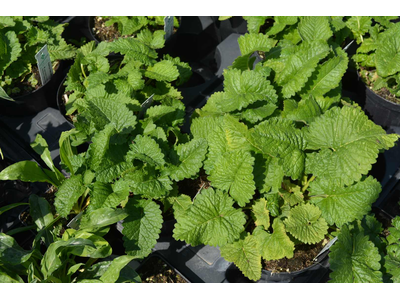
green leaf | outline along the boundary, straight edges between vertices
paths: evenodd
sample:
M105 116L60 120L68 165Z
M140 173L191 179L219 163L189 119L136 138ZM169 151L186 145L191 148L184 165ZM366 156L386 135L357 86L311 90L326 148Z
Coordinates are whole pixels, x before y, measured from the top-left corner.
M58 214L62 217L65 218L68 216L71 210L74 205L82 195L86 189L83 183L82 175L81 174L77 175L74 175L64 181L62 185L59 188L55 195L56 195L54 205Z
M92 246L78 247L70 249L70 253L81 257L98 258L104 258L109 256L112 254L112 250L110 244L103 238L95 234L79 230L73 234L74 239L82 239L91 241L93 244L93 248Z
M34 194L29 197L30 210L30 214L33 220L37 227L37 231L41 230L45 228L54 220L53 215L51 211L51 207L47 200ZM50 245L53 241L53 237L48 229L45 233L45 239L46 245Z
M31 145L32 149L38 154L39 154L42 159L50 169L52 171L53 171L58 180L61 182L65 179L65 177L55 166L51 157L50 151L49 151L47 142L46 141L40 134L37 134L35 140Z
M301 37L303 41L324 40L328 40L333 34L330 28L328 17L322 16L306 16L302 17L298 26L298 30Z
M29 260L33 252L31 251L27 251L21 248L17 243L14 238L3 233L0 233L0 261L4 264L19 265L24 263Z
M351 232L348 226L344 225L339 232L338 239L334 245L330 249L331 251L329 255L330 267L332 271L330 275L330 282L343 283L377 283L382 282L382 273L379 271L381 267L380 263L381 257L377 249L372 242L368 240L368 236L364 236L363 232Z
M240 118L254 124L265 119L270 116L276 111L277 107L275 104L268 103L265 101L258 101L250 105L240 114Z
M0 207L0 215L6 212L7 211L19 206L25 205L29 205L29 203L14 203L4 206Z
M60 257L63 253L74 248L77 248L77 250L82 250L85 246L94 247L92 241L85 239L74 239L74 238L67 241L62 240L52 243L48 248L41 261L41 270L45 280L54 273L57 269L61 267L63 263Z
M17 274L12 274L10 275L0 270L0 283L24 283L24 282L21 277Z
M132 173L129 173L124 176L124 179L129 182L129 184L133 193L138 195L142 195L147 198L152 199L157 199L165 196L168 191L172 190L172 182L167 175L159 174L159 172L152 167L147 168L142 170L137 170Z
M179 215L180 214L184 214L189 207L193 204L191 197L183 194L178 195L180 196L175 196L167 197L167 199L166 199L171 206L172 204L174 211L174 215L175 217Z
M265 229L269 229L270 223L269 211L266 207L267 201L263 198L262 198L255 202L255 203L252 207L252 211L254 215L255 219L255 222L256 226L264 226Z
M248 34L248 33L244 35L239 37L238 40L239 45L242 55L245 55L258 51L268 52L271 48L275 46L276 42L275 40L269 38L265 35L261 33L257 34Z
M124 219L129 215L125 210L117 208L116 209L107 207L108 208L100 208L88 213L84 214L80 222L80 229L92 232L99 230L100 228L108 226L118 222L119 221Z
M338 226L352 221L356 219L360 219L370 211L372 203L377 199L381 190L380 184L377 180L370 176L363 181L358 182L353 185L345 187L339 184L335 184L327 180L322 179L311 182L310 187L310 192L311 202L320 208L324 219L330 224L335 224Z
M387 254L384 259L384 266L386 269L388 274L390 274L392 282L396 283L400 283L400 217L396 216L392 221L392 227L389 228L390 235L387 238L389 244L387 247Z
M305 41L298 46L297 47L294 53L287 57L283 57L277 60L271 60L266 62L265 65L271 67L276 73L275 79L276 83L282 87L282 93L285 98L289 98L302 89L316 68L319 62L328 55L330 49L326 41L319 40L309 42Z
M294 244L287 235L283 222L279 219L275 218L272 225L273 230L272 234L268 233L261 228L263 227L256 227L253 235L257 238L258 248L263 258L268 261L271 260L277 260L285 257L292 258L294 253Z
M260 29L260 28L265 22L267 18L268 17L262 16L243 16L243 20L244 18L247 22L247 26L249 33L258 33Z
M174 64L177 68L179 73L179 77L176 83L177 87L181 85L189 80L192 74L192 72L191 68L189 64L182 61L181 61L179 57L173 58L167 54L162 57L166 60L168 60L174 63Z
M0 172L0 180L20 180L24 182L46 182L56 186L60 184L53 172L39 167L36 162L30 161L22 161L14 164L6 168Z
M165 40L164 38L165 32L162 30L157 30L153 32L146 28L147 29L144 29L138 33L137 38L138 39L145 44L154 49L159 49L163 48L165 44Z
M11 101L15 101L14 99L9 96L8 95L2 87L0 85L0 98L5 99Z
M257 238L251 235L245 236L245 238L231 244L227 244L221 247L221 256L225 258L227 261L234 262L246 277L250 279L255 281L261 278L261 256L257 248Z
M290 99L284 101L284 110L282 113L282 117L288 119L299 122L303 122L307 124L313 122L315 118L321 115L322 113L321 109L317 102L315 101L314 97L310 96L309 98L304 99L299 102Z
M321 212L319 208L311 204L308 203L306 204L296 206L290 210L289 216L284 222L287 231L293 235L297 239L307 244L314 244L320 242L325 236L328 232L328 225L325 220L321 216Z
M186 178L190 178L198 173L203 164L207 151L207 141L204 139L194 139L189 142L185 144L180 144L174 148L177 154L176 161L175 165L171 166L166 172L172 180L180 181Z
M136 118L131 111L127 108L125 104L114 101L107 99L91 99L88 101L90 109L88 113L92 116L98 130L102 130L108 124L112 124L118 133L129 133L134 130L136 123L137 123Z
M0 39L0 75L3 75L5 70L9 67L12 62L16 61L21 54L22 50L19 40L16 33L12 31L7 31L7 32L0 34L2 35Z
M267 120L259 124L250 130L250 142L256 151L262 154L266 157L275 157L281 159L285 175L291 176L293 180L300 178L303 174L305 162L305 155L303 151L306 145L302 132L294 126L293 121L275 118Z
M370 16L352 16L346 21L346 25L352 32L354 36L359 44L363 41L363 35L367 33L371 27L372 21Z
M211 185L228 192L232 197L240 206L244 206L252 199L255 192L255 184L253 174L254 159L248 151L239 150L228 152L216 162L214 167L208 179L211 181Z
M150 137L137 135L135 139L130 146L130 150L127 154L127 159L132 160L137 159L147 163L153 166L164 166L165 162L164 155L159 145L155 140Z
M137 200L131 199L125 208L128 214L128 216L123 223L124 246L128 255L131 255L136 258L143 258L149 255L152 249L155 245L160 234L163 221L159 205L151 200Z
M379 41L375 56L376 68L379 75L385 77L396 74L400 71L400 26L395 25L396 30L391 31L387 34Z
M328 60L322 64L318 65L317 69L310 78L302 91L305 95L312 95L316 97L322 96L331 90L337 87L341 81L343 76L347 69L348 65L348 58L346 52L339 48L334 49L338 55Z
M188 208L184 214L176 215L177 222L175 226L173 237L178 240L182 240L194 246L204 244L214 246L221 246L234 241L239 238L240 234L244 229L245 220L245 216L243 212L237 209L233 208L233 200L226 194L219 190L214 191L212 188L202 190L195 200L193 205Z
M91 169L91 170L96 171L102 167L102 163L108 149L109 149L110 139L114 131L114 126L111 124L107 124L103 130L96 132L92 139L92 143L89 146L88 152L89 156L88 162L87 162Z
M121 270L132 260L134 259L134 256L125 255L124 256L120 256L114 259L105 272L100 278L100 280L104 283L115 283L118 279L120 275Z
M307 149L317 150L321 148L321 151L310 154L307 158L307 172L319 177L329 179L332 181L338 180L347 185L360 180L362 175L367 174L375 162L380 149L388 149L394 146L394 142L398 139L398 135L394 134L388 134L379 126L374 124L360 109L348 106L341 107L343 108L334 107L318 118L305 129L305 138L308 144Z
M148 66L154 64L157 57L156 51L143 43L137 39L131 38L119 38L108 45L110 51L117 52L124 55L124 63L128 62L132 60L136 60Z
M158 81L164 81L171 82L177 79L179 75L179 73L178 69L174 64L174 63L168 60L163 60L147 68L145 72L145 76L149 78L154 79Z
M224 71L224 77L225 99L220 99L215 103L222 112L231 112L235 110L240 110L259 100L264 100L274 104L277 102L278 98L274 89L270 82L266 79L262 73L250 71L250 70L243 71L236 69L228 69Z

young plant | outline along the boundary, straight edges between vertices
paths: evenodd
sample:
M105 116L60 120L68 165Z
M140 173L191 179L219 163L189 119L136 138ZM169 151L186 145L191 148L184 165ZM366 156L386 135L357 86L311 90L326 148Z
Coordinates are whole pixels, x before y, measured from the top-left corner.
M28 161L16 163L0 172L0 180L14 180L47 182L58 188L54 202L56 212L64 218L83 212L87 214L97 209L125 207L128 217L124 220L123 231L127 254L140 258L147 256L156 243L163 222L160 204L166 209L187 202L187 198L180 194L177 183L188 178L197 177L207 150L206 140L189 141L188 136L181 133L178 126L183 124L185 113L184 105L180 102L164 100L164 104L141 109L142 117L138 118L135 114L135 107L125 103L118 102L103 98L94 98L87 101L87 108L77 117L76 128L61 135L60 142L60 156L63 167L70 174L67 179L52 163L46 142L39 134L32 148L40 154L50 170L40 168L36 163ZM87 141L92 141L86 152L78 154L75 147Z
M33 91L42 85L40 80L35 55L44 45L47 45L52 63L53 70L57 69L60 60L71 59L75 56L75 47L66 43L62 37L62 33L66 24L59 24L49 19L49 17L40 16L38 17L0 17L0 34L1 38L0 43L0 98L13 101L12 97L26 94Z
M396 283L400 282L400 274L399 270L400 258L400 217L398 216L392 220L392 226L388 228L388 235L383 234L383 229L381 224L372 216L368 215L361 220L355 221L350 224L343 225L337 235L337 240L331 248L329 255L330 267L332 271L330 278L330 282L349 283L369 283L392 282Z
M254 68L252 63L236 64L224 72L224 91L213 94L205 106L194 115L191 126L193 140L207 140L208 148L204 169L211 187L200 192L196 199L176 214L177 223L174 230L174 237L195 246L201 244L220 247L222 256L227 260L234 262L245 275L252 280L258 280L261 276L261 260L278 260L285 257L292 258L298 245L321 243L330 232L354 220L360 220L369 212L381 189L379 182L368 174L380 151L393 147L399 136L395 134L388 134L379 126L370 121L360 108L343 101L330 101L326 94L336 88L347 65L347 56L338 50L344 56L337 56L329 50L326 41L304 41L287 52L281 51L281 57L258 63ZM263 36L246 35L238 41L244 56L256 50L270 51L271 46L260 48L271 40ZM342 60L346 62L342 71L335 71L334 65ZM330 53L331 57L323 64L316 68L317 62ZM276 69L275 75L270 71L272 66ZM279 89L284 98L278 97Z
M364 32L360 47L357 49L357 53L353 56L353 60L356 62L359 73L364 82L373 90L382 97L395 103L400 103L400 23L395 23L387 22L386 26L377 23L373 26L369 26L368 31Z
M179 86L188 80L191 75L191 68L187 63L181 62L179 58L173 58L166 54L163 59L159 59L155 49L164 46L164 39L150 33L146 35L141 35L136 38L119 39L112 42L102 42L96 47L95 42L90 42L79 49L74 63L69 72L65 83L68 96L66 107L67 115L75 114L87 108L87 103L90 99L101 98L106 98L106 100L130 105L137 114L142 104L151 96L155 103L181 103L182 96L175 86ZM111 52L120 53L122 56L112 59L107 57Z
M162 38L165 36L164 27L164 16L103 16L94 18L94 24L93 33L102 41L111 41L120 37L135 37L152 33ZM174 17L174 29L178 29L179 25L178 18Z
M12 236L0 232L0 282L4 283L25 282L33 283L44 282L66 283L77 282L97 282L102 283L125 282L140 282L140 278L136 272L127 265L134 257L130 256L122 256L109 260L112 253L111 245L102 237L110 230L108 226L128 216L122 209L100 209L86 215L80 220L79 229L67 229L60 237L57 231L59 217L54 218L48 201L33 194L30 198L30 213L38 233L35 237L31 250L25 250L20 247ZM42 240L47 250L42 254L40 245ZM102 260L96 263L98 259Z

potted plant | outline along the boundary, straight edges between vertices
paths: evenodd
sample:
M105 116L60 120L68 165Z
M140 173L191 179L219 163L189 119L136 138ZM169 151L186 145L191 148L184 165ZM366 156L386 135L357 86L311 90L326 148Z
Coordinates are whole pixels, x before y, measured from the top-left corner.
M371 17L366 17L370 20L359 40L360 45L356 54L352 57L356 64L358 73L362 83L361 103L366 105L363 107L376 123L386 127L400 125L400 119L399 115L400 111L400 87L399 74L400 70L398 60L399 55L398 40L400 29L400 24L389 22L389 20L380 23L376 22L372 27Z
M191 77L191 68L187 63L181 62L179 58L173 58L167 54L159 60L155 49L164 45L164 40L151 34L149 35L141 35L136 38L121 38L111 42L101 42L98 46L93 42L87 43L78 50L76 58L64 82L65 90L60 86L58 97L59 108L65 111L66 115L74 115L71 119L75 120L78 113L84 110L88 99L102 97L111 101L129 104L137 114L142 104L148 106L153 103L172 103L176 106L181 105L181 94L175 87L185 83ZM108 58L110 52L123 54L120 58ZM151 99L144 104L149 97Z
M31 249L24 249L20 247L12 236L0 232L0 282L6 283L23 282L36 283L41 282L54 283L91 282L107 283L120 282L140 282L140 278L136 272L127 265L134 257L125 255L117 257L111 260L106 260L112 255L112 249L108 242L102 237L108 232L110 225L127 216L123 209L104 209L96 210L90 214L86 215L80 220L79 229L66 229L62 232L59 225L60 216L53 216L51 207L46 199L32 195L29 202L31 217L37 232ZM46 245L41 248L41 244Z
M313 40L312 34L298 45L281 48L273 48L275 42L261 34L247 34L238 41L243 55L224 74L224 91L213 94L204 107L193 116L191 128L193 139L207 139L208 150L204 165L206 186L186 208L175 213L177 221L173 236L194 246L204 244L220 247L222 257L235 263L245 276L254 281L260 280L262 272L262 264L295 257L298 250L306 248L318 254L337 229L355 220L360 220L369 212L381 189L379 182L367 175L381 150L392 148L399 135L389 135L379 126L374 124L357 105L340 100L340 80L347 66L347 56L339 47L332 51L327 42L329 38ZM264 60L254 66L253 51L262 51ZM332 100L331 92L338 93L339 100ZM312 21L307 30L313 32Z
M61 60L72 59L75 55L75 47L66 43L62 37L62 33L66 24L59 24L47 17L3 17L0 26L1 35L4 37L1 47L0 59L2 63L0 67L0 104L2 108L2 113L13 115L30 114L39 111L50 105L47 102L51 103L52 92L55 92L54 85L58 84L57 77L62 76L58 71L57 76L53 76L47 84L42 84L35 56L46 44L50 57L52 72L56 72L60 67Z

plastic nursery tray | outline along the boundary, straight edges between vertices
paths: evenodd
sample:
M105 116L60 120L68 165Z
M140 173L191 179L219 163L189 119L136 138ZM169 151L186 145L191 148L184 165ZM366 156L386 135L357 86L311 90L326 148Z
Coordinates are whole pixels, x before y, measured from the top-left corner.
M172 232L174 225L174 221L166 221L163 225L162 231L156 245L153 249L153 252L150 256L158 255L164 260L188 281L194 283L217 283L228 282L225 275L228 268L231 264L221 257L219 249L215 247L206 246L202 245L202 246L193 247L181 241L176 241L172 236ZM123 226L123 222L118 222L117 227L118 231L122 232Z
M12 133L14 139L24 150L34 152L30 148L30 144L36 139L37 134L41 134L48 144L51 156L56 166L60 168L59 146L58 142L62 132L67 131L73 128L73 126L67 122L58 110L49 107L38 113L39 114L23 117L9 117L0 115L0 119L4 124L5 128ZM40 158L34 154L29 154L37 159L36 160L40 162Z

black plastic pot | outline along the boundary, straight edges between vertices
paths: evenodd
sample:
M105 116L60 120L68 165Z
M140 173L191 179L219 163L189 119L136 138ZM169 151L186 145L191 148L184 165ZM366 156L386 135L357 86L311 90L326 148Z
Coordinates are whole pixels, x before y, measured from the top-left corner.
M274 273L269 272L271 271L262 270L261 279L256 282L259 283L317 283L326 282L329 278L329 259L328 255L329 251L328 249L321 254L321 255L317 257L316 262L312 265L302 270L289 273L288 272ZM226 273L227 280L232 283L249 283L254 282L245 277L241 271L236 267L233 263L228 269Z
M59 67L50 80L50 81L36 90L28 94L21 96L15 97L15 102L7 100L0 98L0 114L8 116L26 116L35 114L43 110L48 107L56 107L55 96L58 85L64 76L64 70L67 63L60 61Z
M393 126L400 126L400 104L397 104L383 98L367 87L365 83L360 80L361 88L361 95L365 94L365 104L363 107L365 111L375 123L385 128Z

